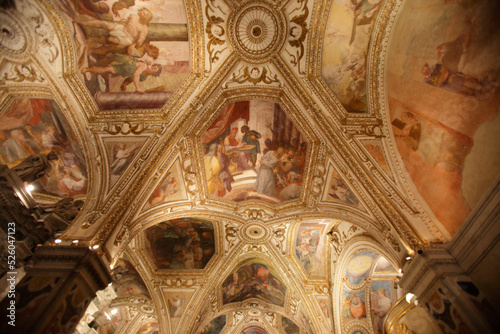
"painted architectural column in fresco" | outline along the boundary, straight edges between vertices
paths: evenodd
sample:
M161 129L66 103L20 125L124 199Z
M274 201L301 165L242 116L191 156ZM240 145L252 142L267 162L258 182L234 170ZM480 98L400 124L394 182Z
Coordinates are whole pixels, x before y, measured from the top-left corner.
M489 333L498 332L499 328L494 329L495 321L498 316L488 301L475 285L470 277L462 270L453 256L444 248L426 249L403 267L404 275L399 283L407 292L415 294L418 301L418 305L426 310L434 320L443 333Z
M16 285L15 302L15 327L8 325L7 321L3 321L0 329L1 333L72 333L90 302L94 298L97 291L106 287L110 281L110 276L97 254L86 247L50 246L40 246L35 252L32 266L28 268L26 276ZM5 311L10 304L11 298L6 298L1 302L1 308Z

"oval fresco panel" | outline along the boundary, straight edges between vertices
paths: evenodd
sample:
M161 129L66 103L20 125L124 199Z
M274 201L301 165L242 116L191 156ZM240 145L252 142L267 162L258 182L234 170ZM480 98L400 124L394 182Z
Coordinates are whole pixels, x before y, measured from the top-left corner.
M75 41L77 52L77 70L87 88L100 109L114 109L161 108L179 87L189 71L189 49L187 25L187 18L182 0L174 0L166 2L161 0L136 1L118 0L104 0L100 1L85 0L77 1L59 2L61 11L65 14Z
M377 256L374 251L364 251L360 253L352 256L347 266L346 271L346 276L352 284L360 284L364 277L366 277L370 272L370 270L374 261Z
M211 258L215 252L214 231L214 227L212 222L196 219L183 218L164 222L149 228L145 230L145 248L146 252L158 269L203 269Z
M201 142L204 148L204 161L208 193L214 196L238 202L253 199L258 199L273 203L299 198L300 194L308 144L305 138L287 116L278 104L270 102L254 100L229 104L209 127L201 137Z
M500 100L500 29L497 16L500 11L500 3L496 1L480 0L476 1L417 0L406 3L394 27L391 46L388 51L390 55L387 66L388 97L391 120L396 143L406 168L420 194L447 231L453 235L500 173L500 119L498 115Z
M57 154L57 159L48 161L50 169L45 175L33 182L36 192L45 192L68 197L87 194L87 188L86 167L84 157L75 135L55 101L47 99L21 98L14 100L0 116L0 163L4 164L11 168L17 165L33 154L47 154L51 152Z
M281 281L276 271L262 260L250 259L239 264L235 270L226 278L222 285L223 297L223 304L235 302L240 302L252 298L257 298L266 302L280 306L284 306L286 287Z

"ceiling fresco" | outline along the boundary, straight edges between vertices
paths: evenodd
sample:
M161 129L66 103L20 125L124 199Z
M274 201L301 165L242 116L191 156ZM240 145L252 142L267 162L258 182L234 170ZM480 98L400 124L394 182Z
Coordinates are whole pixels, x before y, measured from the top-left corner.
M349 112L367 112L366 82L367 64L367 56L372 30L378 13L384 1L380 0L334 0L329 13L325 34L324 47L322 57L322 75L329 88L334 92L336 96Z
M268 264L261 260L254 259L250 259L239 264L237 268L232 272L230 276L225 279L222 285L223 297L224 304L238 302L251 298L256 298L266 302L280 306L284 306L285 298L287 289L280 279L276 271Z
M203 269L211 258L215 252L214 235L214 227L212 222L196 219L179 219L164 222L149 228L144 231L145 239L145 250L155 265L157 269Z
M33 154L46 155L52 152L56 154L58 158L47 161L49 169L44 175L33 183L35 187L34 191L53 194L65 197L83 195L87 194L87 181L86 162L75 134L55 101L47 99L21 98L12 101L0 115L0 155L1 163L13 168ZM32 164L28 163L29 167L34 168Z
M483 1L431 1L420 0L409 3L396 22L388 65L388 96L392 128L399 151L406 167L417 189L449 233L454 234L480 199L480 195L489 187L500 171L498 145L492 145L499 141L498 132L492 130L499 127L498 108L500 100L500 91L497 87L500 80L500 67L497 62L500 51L500 30L495 15L500 9L498 2ZM416 27L410 32L399 28L410 24Z
M500 27L494 14L500 12L499 2L483 0L12 0L0 12L4 27L20 40L0 39L0 163L13 169L32 154L57 154L43 177L36 179L33 197L41 206L48 207L69 196L85 201L78 215L60 238L70 246L75 239L79 246L94 247L111 272L118 296L110 306L120 307L120 313L98 331L111 333L212 334L278 334L380 333L388 309L402 297L398 288L399 270L419 251L446 244L497 187L500 168L500 120L498 116L500 101Z
M307 222L301 223L297 229L296 236L295 251L295 255L301 266L308 276L313 276L320 277L324 276L324 270L325 266L324 262L326 249L325 244L325 232L330 222L317 221L319 222Z
M69 1L59 1L60 10L64 13L72 28L77 49L77 68L86 87L100 109L143 108L159 108L163 106L182 82L189 70L189 47L185 9L182 1L114 1Z
M258 199L274 203L299 198L301 189L302 179L304 171L308 142L278 104L264 101L253 100L239 102L227 105L217 118L202 135L201 142L204 149L204 162L208 194L238 202L253 199Z

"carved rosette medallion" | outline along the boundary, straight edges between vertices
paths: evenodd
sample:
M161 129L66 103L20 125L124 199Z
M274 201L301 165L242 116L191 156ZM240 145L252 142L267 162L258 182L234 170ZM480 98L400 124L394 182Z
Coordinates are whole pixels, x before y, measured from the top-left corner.
M229 40L235 52L243 59L251 63L259 63L266 62L282 48L286 38L286 21L283 13L269 6L265 3L256 1L244 6L230 15L228 22Z
M251 243L263 243L269 240L271 236L271 231L265 226L261 224L253 223L240 228L241 238L245 241Z
M29 57L30 46L34 43L31 37L27 32L27 29L17 16L12 11L8 12L0 11L0 52L12 60L21 61L26 61Z

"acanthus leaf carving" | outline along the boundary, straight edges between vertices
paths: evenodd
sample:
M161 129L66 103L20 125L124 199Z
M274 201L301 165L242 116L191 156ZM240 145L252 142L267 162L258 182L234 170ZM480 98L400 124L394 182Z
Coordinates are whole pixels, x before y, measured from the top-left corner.
M45 80L41 73L36 69L34 65L30 64L25 64L19 65L13 64L10 69L10 72L5 72L0 81L0 85L4 85L9 81L18 83L26 81L29 82L38 82L43 83Z

